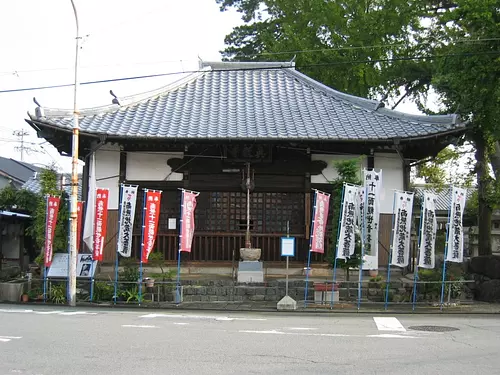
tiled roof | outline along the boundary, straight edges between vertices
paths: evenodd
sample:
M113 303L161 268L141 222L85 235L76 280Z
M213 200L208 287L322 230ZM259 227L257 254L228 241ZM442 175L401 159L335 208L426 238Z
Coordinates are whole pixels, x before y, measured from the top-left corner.
M423 187L419 186L414 188L416 198L417 198L419 203L423 197L423 193L426 191L435 194L437 199L436 202L436 211L448 211L451 204L451 191L449 188L439 189L435 189L428 187ZM475 189L467 189L467 194L466 205L470 200Z
M30 164L25 162L19 161L9 158L0 157L0 172L5 175L11 178L20 186L25 182L32 176L34 172L40 172L41 168Z
M82 133L101 134L114 137L178 139L230 139L253 140L260 139L372 141L429 137L441 133L460 131L464 126L455 115L429 116L410 115L384 108L377 101L351 96L332 89L295 70L292 63L218 63L203 63L201 70L169 86L141 96L119 99L121 105L113 105L81 111L80 127ZM72 126L71 112L37 107L36 114L30 114L31 121L43 125L70 130Z
M23 184L22 188L33 192L37 194L41 194L41 188L40 184L39 173L34 173L30 179ZM69 195L71 195L71 174L63 174L58 176L57 182L58 186L58 189L61 189L61 183L65 192ZM79 175L78 194L78 199L80 200L82 196L82 177L83 176Z

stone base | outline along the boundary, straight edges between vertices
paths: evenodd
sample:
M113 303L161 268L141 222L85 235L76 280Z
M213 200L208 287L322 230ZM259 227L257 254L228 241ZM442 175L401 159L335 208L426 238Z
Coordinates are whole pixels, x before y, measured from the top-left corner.
M297 310L297 303L295 300L288 296L284 296L277 304L277 309L281 311Z
M264 275L263 266L261 262L255 261L243 261L239 263L237 275L237 281L240 283L264 283Z
M244 261L257 261L260 259L261 253L261 249L259 248L240 248L240 258Z

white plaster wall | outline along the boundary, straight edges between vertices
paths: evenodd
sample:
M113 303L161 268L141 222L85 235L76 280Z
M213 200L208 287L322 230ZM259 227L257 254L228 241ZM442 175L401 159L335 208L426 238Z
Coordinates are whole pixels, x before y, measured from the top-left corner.
M183 177L183 173L172 173L171 167L167 163L170 158L182 158L184 153L152 153L128 152L127 155L126 179L132 181L142 181L146 180L153 181L182 181Z
M311 160L321 160L327 163L327 167L323 170L322 174L316 175L311 176L311 183L327 183L336 179L338 176L337 170L334 166L335 161L350 159L358 158L360 155L342 155L320 154L311 154ZM366 167L366 158L362 158L360 165L359 175L361 179L362 170Z
M394 189L403 190L404 185L403 162L398 154L384 153L375 153L374 158L374 166L376 170L382 169L382 184L380 208L382 214L392 214L393 204Z
M109 188L109 194L108 209L113 210L118 209L119 197L119 176L120 154L120 149L118 145L113 145L107 144L96 151L96 184L97 188Z

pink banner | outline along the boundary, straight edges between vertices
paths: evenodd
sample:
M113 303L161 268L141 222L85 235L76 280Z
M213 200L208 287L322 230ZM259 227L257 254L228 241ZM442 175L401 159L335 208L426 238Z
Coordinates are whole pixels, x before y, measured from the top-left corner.
M141 255L141 259L143 263L148 263L148 259L150 254L153 250L157 233L158 225L159 221L161 197L161 191L146 191L145 198L146 203L144 212L145 218L144 216L143 237L143 243Z
M313 229L311 241L311 245L310 252L325 253L324 245L325 241L326 226L328 218L329 206L330 195L316 190L315 207L315 211L313 221Z
M106 233L107 227L107 223L108 203L109 193L108 189L99 189L99 187L96 191L95 211L94 228L93 260L102 261L103 259L103 251L105 244Z
M47 199L46 215L45 238L45 249L44 263L45 267L50 267L52 262L53 250L53 242L55 234L56 227L59 208L60 202L60 198L56 197L49 196Z
M194 218L194 214L196 206L196 198L198 194L191 192L183 191L183 201L181 233L181 245L179 251L191 252L192 243L195 227Z

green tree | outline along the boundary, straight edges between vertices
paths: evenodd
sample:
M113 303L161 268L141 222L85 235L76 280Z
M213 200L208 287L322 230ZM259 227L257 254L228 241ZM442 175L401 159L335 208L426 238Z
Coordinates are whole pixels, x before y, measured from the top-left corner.
M225 59L242 60L290 60L296 55L298 69L325 84L345 92L363 97L381 95L396 101L394 108L405 98L411 98L425 113L431 113L427 101L429 94L438 93L443 112L460 114L468 123L467 139L474 145L476 161L474 171L477 177L478 193L479 254L491 253L491 213L500 201L500 110L500 21L498 0L415 1L389 0L344 0L338 1L308 0L216 0L223 10L233 7L242 13L245 24L235 28L225 39L227 47L222 53ZM443 177L439 169L433 168L425 172L431 180L441 181Z

